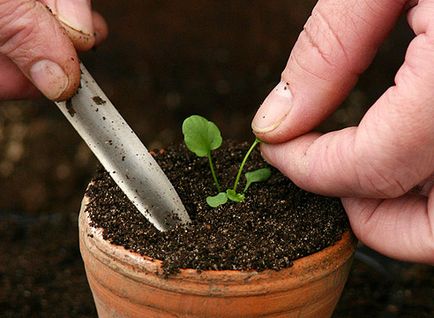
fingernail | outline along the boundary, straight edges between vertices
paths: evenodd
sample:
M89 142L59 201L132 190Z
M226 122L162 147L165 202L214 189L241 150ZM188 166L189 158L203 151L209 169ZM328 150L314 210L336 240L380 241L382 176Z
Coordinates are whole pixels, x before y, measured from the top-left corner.
M89 0L57 0L55 13L60 21L77 31L84 33L88 35L93 35L93 26L91 12L91 6Z
M252 128L254 132L259 133L266 133L275 130L283 121L286 117L290 111L292 106L292 94L288 83L281 81L269 94L264 101L257 112L252 122Z
M37 62L31 67L30 72L30 76L35 86L48 98L52 100L56 99L64 92L67 87L69 82L68 78L61 67L57 64L49 60L42 60Z

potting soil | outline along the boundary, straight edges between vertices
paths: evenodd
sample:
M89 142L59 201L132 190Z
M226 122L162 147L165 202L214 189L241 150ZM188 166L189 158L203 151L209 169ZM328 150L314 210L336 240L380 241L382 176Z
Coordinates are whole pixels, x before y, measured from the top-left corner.
M320 196L302 190L279 172L272 168L272 176L265 182L252 184L245 195L245 201L241 203L229 202L216 208L212 208L206 204L206 196L218 194L209 169L207 158L198 158L182 145L167 150L154 152L157 161L168 176L182 200L192 220L188 226L177 226L163 233L155 229L136 209L112 180L108 173L100 168L87 192L90 200L87 210L90 215L93 226L104 228L103 237L113 243L147 256L163 261L165 275L176 273L181 268L190 268L200 270L254 270L261 271L267 269L277 270L290 266L295 259L314 253L332 244L341 238L342 233L348 229L348 221L339 199ZM249 145L229 142L213 154L217 173L223 189L232 187L238 168ZM261 157L259 151L255 151L246 166L244 172L267 166ZM243 180L238 188L242 190L244 186Z

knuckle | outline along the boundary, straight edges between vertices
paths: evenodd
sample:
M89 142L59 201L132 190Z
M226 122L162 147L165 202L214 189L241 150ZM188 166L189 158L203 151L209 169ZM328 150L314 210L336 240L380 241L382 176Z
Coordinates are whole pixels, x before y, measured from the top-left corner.
M429 32L434 29L434 20L431 18L434 14L434 7L430 1L424 1L413 5L411 12L412 16L410 22L412 28L416 35L419 35L424 33L431 34L433 33Z
M359 240L369 245L373 237L373 233L378 232L381 227L381 225L375 217L379 215L375 212L377 212L381 204L381 200L376 201L371 204L366 204L360 203L361 199L354 199L360 202L354 205L351 210L352 211L349 215L349 219L351 224L352 229ZM353 198L348 200L354 200Z
M313 77L314 78L319 80L323 82L328 82L329 80L327 76L328 72L324 72L321 70L312 66L313 65L306 60L306 59L301 56L297 54L291 54L290 58L289 59L288 65L294 66L299 69L302 73L306 73ZM286 81L286 79L291 77L292 69L286 67L282 73L281 74L281 78Z
M343 44L340 33L338 31L339 27L343 21L340 21L339 14L334 15L335 19L331 22L330 18L330 14L323 14L319 8L313 9L313 11L311 16L305 25L301 35L310 47L315 50L320 58L324 60L325 63L332 67L335 67L338 60L340 63L343 58L347 62L348 60L347 48Z
M304 72L322 80L329 80L331 74L347 75L351 77L358 77L364 68L363 60L357 58L359 55L358 50L351 46L349 39L356 37L356 24L352 17L344 14L340 8L335 14L331 8L327 13L323 13L324 10L319 7L313 10L312 14L307 21L291 54L289 64L293 64Z
M362 160L364 161L362 163L357 165L356 174L360 188L370 193L376 197L383 198L396 198L401 196L408 192L411 188L403 181L398 179L394 174L382 165L381 167L371 161Z
M0 1L0 12L3 12L0 16L0 28L1 32L0 37L0 52L8 56L12 52L19 51L19 48L32 36L34 25L33 21L34 19L33 15L35 10L36 2L27 0L21 0L17 1Z

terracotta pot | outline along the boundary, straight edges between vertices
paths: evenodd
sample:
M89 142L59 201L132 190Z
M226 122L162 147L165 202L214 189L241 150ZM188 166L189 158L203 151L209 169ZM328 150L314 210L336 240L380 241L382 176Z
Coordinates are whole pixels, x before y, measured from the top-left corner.
M341 240L334 245L314 254L295 261L292 267L278 271L267 270L262 272L225 270L226 271L204 271L200 273L192 269L184 269L178 274L167 279L162 277L161 262L147 258L103 240L100 229L90 227L88 215L85 210L87 200L85 197L79 218L80 248L89 282L100 318L111 317L143 317L147 318L160 317L277 317L330 317L339 298L349 273L356 242L352 233L346 232Z

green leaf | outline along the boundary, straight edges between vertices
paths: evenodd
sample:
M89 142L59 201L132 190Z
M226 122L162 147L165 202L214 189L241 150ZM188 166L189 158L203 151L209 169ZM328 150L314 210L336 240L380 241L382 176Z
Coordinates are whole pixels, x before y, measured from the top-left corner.
M222 139L220 131L216 125L213 122L209 121L205 118L198 115L194 115L185 119L182 126L182 131L184 135L184 140L186 145L188 149L200 157L204 157L208 155L211 151L216 149L220 147L222 143Z
M243 192L245 193L252 183L257 182L262 182L267 180L271 175L271 170L268 168L262 168L260 169L249 172L248 171L245 175L246 179L246 184Z
M227 197L232 201L237 202L243 202L245 198L246 197L242 194L238 193L232 189L227 189L226 192Z
M221 192L214 196L208 196L206 199L207 204L212 207L215 208L221 205L226 203L228 200L226 193L222 192Z

